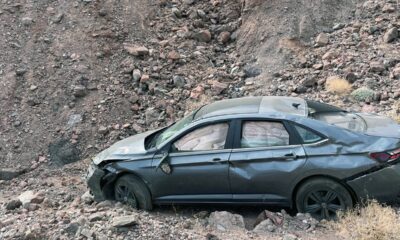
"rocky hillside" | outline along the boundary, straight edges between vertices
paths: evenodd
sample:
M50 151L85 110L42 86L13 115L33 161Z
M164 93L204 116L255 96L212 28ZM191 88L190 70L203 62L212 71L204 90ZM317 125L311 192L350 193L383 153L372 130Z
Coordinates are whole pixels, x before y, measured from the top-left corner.
M0 2L0 164L0 239L68 239L73 238L90 239L129 238L140 237L144 239L230 239L237 238L318 239L337 238L335 231L324 223L315 222L307 216L294 217L280 213L254 227L255 218L264 209L227 209L244 215L244 220L239 216L218 212L210 215L210 209L176 208L158 209L152 213L138 212L111 202L95 204L86 193L86 187L82 179L90 157L118 140L139 132L171 123L196 107L214 100L252 95L281 95L298 96L319 100L360 111L381 113L400 119L400 8L398 0L318 0L314 1L236 0L82 0L64 1L6 0ZM284 226L273 221L284 217Z
M58 166L88 157L118 140L144 130L165 125L183 116L187 111L213 100L251 95L299 95L358 109L363 108L365 101L357 103L332 91L326 91L325 82L328 77L346 78L352 91L363 86L374 92L371 101L367 101L372 108L377 105L389 113L400 94L398 87L399 69L399 13L396 1L317 1L311 5L301 1L233 1L213 0L157 1L37 1L3 1L0 6L1 39L0 44L2 51L0 58L1 109L0 167L27 170L45 162Z

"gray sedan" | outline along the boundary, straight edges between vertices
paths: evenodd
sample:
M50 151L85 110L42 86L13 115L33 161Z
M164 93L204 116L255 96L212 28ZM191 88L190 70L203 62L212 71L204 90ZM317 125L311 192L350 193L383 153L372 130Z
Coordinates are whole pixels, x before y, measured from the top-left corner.
M250 97L219 101L199 108L171 126L135 135L119 142L95 156L88 172L87 181L95 200L113 199L129 204L134 207L150 210L154 204L197 204L201 203L258 204L297 208L299 212L307 212L318 218L333 218L338 210L344 210L351 207L362 199L372 198L389 203L399 201L400 185L400 126L387 117L369 114L349 112L327 104L291 97L274 97Z

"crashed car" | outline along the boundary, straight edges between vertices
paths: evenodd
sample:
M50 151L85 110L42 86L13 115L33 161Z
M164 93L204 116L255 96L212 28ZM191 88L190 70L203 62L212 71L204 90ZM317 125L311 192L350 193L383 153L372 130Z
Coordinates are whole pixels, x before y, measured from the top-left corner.
M152 209L153 204L196 204L200 203L259 204L296 208L299 212L306 212L318 218L333 218L337 211L350 208L356 203L364 199L373 198L382 202L398 202L400 195L400 125L386 117L371 114L350 112L327 104L293 97L264 96L266 97L250 97L218 101L201 107L174 124L164 128L135 135L118 142L95 156L88 172L87 182L96 200L113 199L129 204L134 208Z

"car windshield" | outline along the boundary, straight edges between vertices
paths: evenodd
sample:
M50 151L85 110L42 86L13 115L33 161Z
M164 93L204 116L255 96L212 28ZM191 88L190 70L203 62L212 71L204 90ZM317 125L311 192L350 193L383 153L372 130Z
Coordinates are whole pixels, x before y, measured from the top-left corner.
M157 147L161 145L168 140L179 131L191 123L196 112L197 111L195 111L180 120L170 126L171 127L166 128L156 135L153 140L151 145Z

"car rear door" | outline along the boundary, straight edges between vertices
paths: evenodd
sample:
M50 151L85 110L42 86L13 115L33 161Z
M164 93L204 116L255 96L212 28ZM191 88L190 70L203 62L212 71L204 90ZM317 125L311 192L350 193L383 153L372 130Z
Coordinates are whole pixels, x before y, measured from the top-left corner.
M222 121L207 124L195 127L173 140L171 144L172 148L168 157L168 161L172 171L169 175L160 170L162 169L157 169L151 185L153 196L156 202L201 202L230 201L232 196L230 192L228 173L228 161L232 148L232 140L230 122ZM162 156L155 156L153 163L154 167L160 163Z
M229 177L234 201L257 202L286 205L290 205L291 189L291 185L298 174L298 170L302 168L306 160L304 149L298 142L298 137L293 132L292 126L283 121L263 119L242 119L235 121L235 129L234 146L230 158Z

